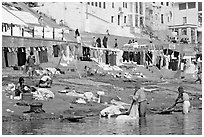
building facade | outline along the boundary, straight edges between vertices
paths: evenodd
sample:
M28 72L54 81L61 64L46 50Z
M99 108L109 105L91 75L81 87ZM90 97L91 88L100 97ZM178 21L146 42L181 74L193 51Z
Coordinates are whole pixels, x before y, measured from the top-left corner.
M39 6L34 9L51 16L56 19L56 23L61 21L74 30L78 28L82 32L87 32L104 34L108 33L112 35L131 37L135 36L134 34L142 32L140 28L145 25L145 4L142 2L54 2L42 3L38 3Z
M172 24L173 15L172 14L172 2L147 2L145 3L146 11L146 24L152 28L154 30L164 30L168 29L168 26Z
M173 3L173 12L172 10L173 16L173 20L172 25L169 26L169 30L170 29L175 32L176 32L178 39L180 40L184 39L185 40L189 43L198 43L198 41L201 41L202 33L202 2L177 2Z

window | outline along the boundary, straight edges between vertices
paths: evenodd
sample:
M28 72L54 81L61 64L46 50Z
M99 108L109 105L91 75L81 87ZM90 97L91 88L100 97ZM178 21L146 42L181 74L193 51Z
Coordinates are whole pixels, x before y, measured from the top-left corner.
M88 5L90 5L90 2L87 2Z
M161 5L163 5L163 2L161 2Z
M114 8L114 2L112 2L112 8Z
M135 5L136 9L136 13L138 13L138 2L136 2Z
M128 4L128 3L126 1L125 6L126 9Z
M188 2L188 9L191 9L196 7L195 2Z
M185 10L186 8L186 3L181 3L183 4L179 4L179 10Z
M106 7L106 3L104 1L103 3L103 7L105 10Z
M95 6L97 7L97 2L95 2Z
M94 6L94 2L91 2L91 5Z
M161 21L162 25L164 22L163 18L163 14L161 14Z
M120 25L120 15L118 15L118 25Z
M114 21L114 16L111 16L111 23L115 22Z
M155 2L152 3L155 4Z
M123 2L123 8L127 8L127 2Z
M101 9L101 2L99 2L99 6Z
M183 28L182 31L182 35L187 35L187 28Z
M169 2L166 2L166 6L169 6Z
M139 16L135 15L135 26L138 27L138 17Z
M183 24L186 24L187 22L187 17L183 17Z
M202 2L198 2L198 11L202 11Z
M141 1L140 3L139 1L140 13L141 14L143 14L143 7L141 6L143 6Z
M128 22L126 21L127 17L125 15L124 18L124 23Z

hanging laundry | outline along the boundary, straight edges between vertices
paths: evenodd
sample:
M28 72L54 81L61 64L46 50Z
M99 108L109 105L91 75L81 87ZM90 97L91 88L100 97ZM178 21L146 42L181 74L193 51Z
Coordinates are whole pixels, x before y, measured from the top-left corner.
M54 57L58 57L59 55L60 50L60 46L58 45L53 45L53 51Z

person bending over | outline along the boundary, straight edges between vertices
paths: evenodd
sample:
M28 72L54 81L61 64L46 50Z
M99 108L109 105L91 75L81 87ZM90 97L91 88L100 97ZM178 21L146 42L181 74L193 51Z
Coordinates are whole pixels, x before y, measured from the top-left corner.
M41 79L40 77L39 86L41 88L51 88L52 83L52 79L51 78L48 74L43 74L45 75L42 75Z

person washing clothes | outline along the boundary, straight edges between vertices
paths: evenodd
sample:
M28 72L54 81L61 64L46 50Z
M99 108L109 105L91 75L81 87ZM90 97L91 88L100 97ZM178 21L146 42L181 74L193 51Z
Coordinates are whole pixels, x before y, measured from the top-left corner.
M39 83L39 87L44 88L51 88L52 83L52 79L51 78L49 75L50 74L46 74L42 75L42 77L40 79Z
M138 85L136 85L136 88L139 90L137 90L135 95L132 96L134 103L132 109L130 110L130 116L132 112L131 111L136 111L134 112L138 111L133 109L138 109L139 117L145 117L146 113L147 105L147 100L146 95L144 91L144 87L142 87ZM136 106L138 103L138 107Z
M177 99L175 101L174 105L171 107L169 108L173 108L173 107L177 105L175 104L182 103L183 103L183 114L187 114L188 113L190 108L189 95L188 94L184 92L184 89L181 85L178 89L179 94L178 95Z
M25 78L21 77L20 76L19 81L16 86L15 89L15 96L20 96L21 93L29 93L30 91L30 87L24 84L24 79Z

